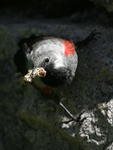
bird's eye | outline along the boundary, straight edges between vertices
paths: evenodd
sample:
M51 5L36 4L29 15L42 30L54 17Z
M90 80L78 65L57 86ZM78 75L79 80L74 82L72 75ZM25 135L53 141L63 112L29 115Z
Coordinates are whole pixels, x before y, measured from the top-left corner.
M45 62L49 62L49 58L45 58Z

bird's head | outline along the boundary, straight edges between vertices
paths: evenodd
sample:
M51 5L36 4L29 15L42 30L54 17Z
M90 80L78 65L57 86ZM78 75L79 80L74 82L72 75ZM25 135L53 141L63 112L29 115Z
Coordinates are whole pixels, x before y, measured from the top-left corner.
M70 67L72 66L72 63L67 61L71 61L74 60L72 56L71 55L69 59L68 57L70 56L65 56L65 47L64 43L61 39L55 38L46 38L42 40L37 42L30 47L25 44L24 45L25 52L27 57L33 64L34 68L33 69L33 73L36 69L37 68L42 68L46 71L46 75L43 76L43 78L41 78L42 81L49 86L53 86L52 87L61 85L69 81L67 80L70 79L70 75L71 77L73 73L74 74L76 69L76 64L73 64L75 67Z

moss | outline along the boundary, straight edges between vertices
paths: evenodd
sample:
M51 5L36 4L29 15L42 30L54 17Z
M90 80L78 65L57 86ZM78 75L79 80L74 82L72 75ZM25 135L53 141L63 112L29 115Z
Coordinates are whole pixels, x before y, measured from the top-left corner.
M107 1L109 0L89 0L91 1L95 3L95 4L103 7L106 8L107 11L109 12L113 12L113 4L112 0Z
M43 130L45 134L46 131L48 131L50 135L54 135L53 136L57 142L61 142L63 143L64 141L71 144L72 145L74 145L72 146L76 148L74 149L84 150L85 150L85 149L75 137L72 137L68 135L61 130L56 128L54 128L50 125L42 120L35 114L28 112L23 112L19 114L19 116L20 120L27 124L30 128L37 130L41 130L39 131ZM21 126L23 125L21 122Z

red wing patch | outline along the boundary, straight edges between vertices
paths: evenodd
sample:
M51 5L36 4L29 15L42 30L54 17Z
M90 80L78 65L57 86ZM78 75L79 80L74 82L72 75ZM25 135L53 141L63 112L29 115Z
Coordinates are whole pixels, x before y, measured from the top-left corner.
M73 42L72 41L64 40L63 40L65 47L65 49L64 54L67 56L76 54L75 53L75 46Z
M48 87L43 87L45 88L41 88L41 89L43 93L44 94L50 96L54 94L55 94L55 92L52 88Z

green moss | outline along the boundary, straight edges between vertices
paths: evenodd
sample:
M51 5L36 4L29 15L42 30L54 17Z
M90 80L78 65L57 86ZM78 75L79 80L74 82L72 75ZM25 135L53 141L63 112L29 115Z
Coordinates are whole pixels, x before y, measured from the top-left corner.
M69 143L75 147L75 149L84 150L85 150L85 149L75 137L72 137L68 135L61 130L56 128L53 128L52 126L45 122L41 119L35 114L28 112L23 112L19 114L19 116L20 120L25 122L30 128L37 130L44 130L45 133L46 131L46 130L52 135L53 135L56 140L56 141L60 142L64 142L64 141L68 143Z

